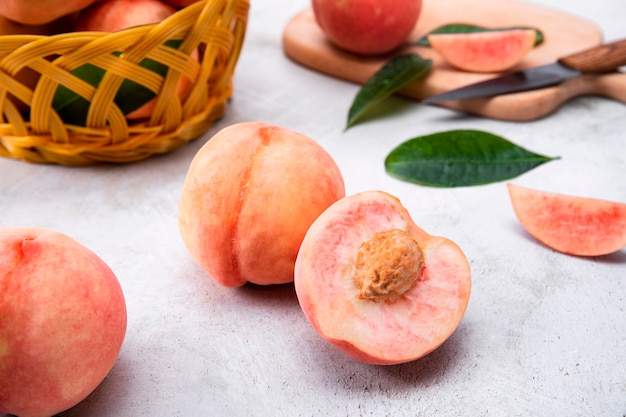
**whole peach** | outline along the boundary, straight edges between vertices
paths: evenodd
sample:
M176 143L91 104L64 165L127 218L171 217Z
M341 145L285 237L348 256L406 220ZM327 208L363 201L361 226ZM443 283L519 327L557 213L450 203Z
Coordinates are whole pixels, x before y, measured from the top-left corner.
M119 353L126 331L126 310L124 297L119 283L111 269L90 250L64 234L39 228L7 226L0 228L0 415L7 413L25 417L48 417L70 408L80 402L99 385L111 369Z
M0 15L19 23L27 25L40 25L48 23L70 14L81 10L93 3L100 0L0 0Z
M135 26L159 22L176 12L175 8L159 0L100 0L99 2L82 11L79 16L75 31L99 31L112 32Z
M327 37L336 45L343 49L357 54L370 55L388 53L399 47L407 38L415 27L421 12L422 0L312 0L313 11L318 24Z
M175 8L159 0L101 0L101 1L82 11L79 16L75 31L98 31L113 32L135 26L158 23L176 12ZM153 99L125 116L129 119L136 119L149 118L152 114L156 105L156 99ZM181 75L176 86L176 93L179 98L186 97L192 86L192 80ZM191 55L193 59L198 60L199 56L196 49Z
M292 282L295 261L300 244L309 226L328 206L345 195L344 182L338 167L330 155L317 143L303 134L282 127L260 122L250 122L232 125L221 130L201 148L193 159L183 186L179 208L179 220L181 235L190 253L210 276L224 286L235 287L250 282L263 285Z

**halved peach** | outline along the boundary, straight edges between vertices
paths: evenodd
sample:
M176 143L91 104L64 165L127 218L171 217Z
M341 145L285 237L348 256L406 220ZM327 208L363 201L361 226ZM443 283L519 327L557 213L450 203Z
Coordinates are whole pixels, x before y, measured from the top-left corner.
M462 250L452 241L443 237L432 236L417 226L399 200L386 192L373 190L342 198L325 210L310 227L301 245L296 262L294 280L297 296L305 316L322 338L354 359L369 364L397 364L415 360L433 351L452 335L463 317L469 300L471 281L470 266Z
M599 199L555 193L523 187L518 185L508 184L508 190L515 214L525 229L542 243L551 248L564 253L581 256L595 256L604 255L615 252L626 246L626 204Z

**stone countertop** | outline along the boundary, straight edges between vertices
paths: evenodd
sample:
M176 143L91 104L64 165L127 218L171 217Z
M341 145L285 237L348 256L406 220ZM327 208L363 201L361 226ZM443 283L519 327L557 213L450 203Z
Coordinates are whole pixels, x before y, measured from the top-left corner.
M0 225L30 225L53 229L69 235L94 251L114 270L124 290L128 309L128 330L120 356L108 377L85 401L61 415L66 417L219 416L626 416L626 249L604 257L585 258L563 255L537 243L522 228L513 214L505 183L450 189L429 188L398 181L385 173L383 161L390 149L411 137L452 129L480 129L495 133L533 151L559 158L511 181L521 185L558 192L626 202L626 105L601 97L583 97L572 100L555 113L538 121L517 123L475 117L398 98L389 99L398 110L384 118L372 119L343 132L347 110L359 86L316 73L288 60L281 48L282 27L294 14L308 6L308 1L253 0L248 33L235 78L235 91L225 116L202 137L174 153L127 165L71 168L0 159ZM440 348L420 360L397 366L370 366L353 361L324 342L303 317L292 286L224 288L212 281L191 259L178 233L177 203L187 168L196 151L218 130L231 124L255 119L297 130L318 141L336 160L344 176L347 194L381 188L401 199L419 225L431 233L451 238L464 250L472 266L473 284L469 307L457 331ZM626 9L622 0L534 1L588 19L599 25L607 41L623 37Z

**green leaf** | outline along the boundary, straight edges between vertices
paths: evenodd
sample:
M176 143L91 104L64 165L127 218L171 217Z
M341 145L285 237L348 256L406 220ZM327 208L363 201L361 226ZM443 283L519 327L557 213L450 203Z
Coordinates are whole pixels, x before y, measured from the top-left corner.
M369 110L410 82L426 74L432 65L432 61L423 59L418 54L408 54L395 57L389 61L375 73L359 91L356 96L349 110L346 129L352 126Z
M81 126L85 126L90 102L76 93L61 85L56 90L52 105L65 123ZM122 83L113 101L125 115L138 109L154 98L156 94L149 89L133 81L125 79ZM87 82L97 88L104 77L106 71L100 67L87 63L71 71L73 75ZM140 65L164 77L167 75L168 66L147 58L140 62ZM181 40L165 42L166 46L176 49L180 46ZM121 52L113 52L115 56L120 56Z
M429 47L431 47L427 37L431 34L446 34L469 33L483 32L502 31L516 29L532 29L536 31L535 47L541 44L544 40L543 32L538 29L530 27L522 26L495 28L487 28L471 24L459 23L451 23L438 27L415 42L415 45Z
M544 163L558 158L547 157L529 151L493 134L476 130L453 130L410 139L392 150L385 160L385 168L390 175L409 182L436 187L454 187L479 185L511 179Z

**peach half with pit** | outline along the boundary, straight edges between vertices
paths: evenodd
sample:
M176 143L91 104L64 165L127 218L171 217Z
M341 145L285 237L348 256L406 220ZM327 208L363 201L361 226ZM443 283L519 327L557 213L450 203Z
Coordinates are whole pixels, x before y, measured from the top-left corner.
M195 155L188 170L182 189L179 205L179 225L182 238L191 255L214 280L227 287L238 287L248 282L263 285L293 282L293 271L298 250L308 228L325 209L345 194L343 178L337 165L329 153L311 138L290 129L262 122L248 122L230 125L216 133Z
M452 335L462 320L469 300L471 283L470 266L462 250L450 239L430 235L415 224L407 210L397 198L383 191L371 190L348 196L331 205L310 227L299 250L295 268L294 283L300 305L307 319L322 338L352 358L365 363L383 365L403 363L415 360L433 351Z
M104 380L116 361L125 336L127 319L125 301L120 284L112 271L98 256L81 244L65 235L51 230L30 227L0 226L0 415L6 413L23 417L49 417L72 407L84 399Z

